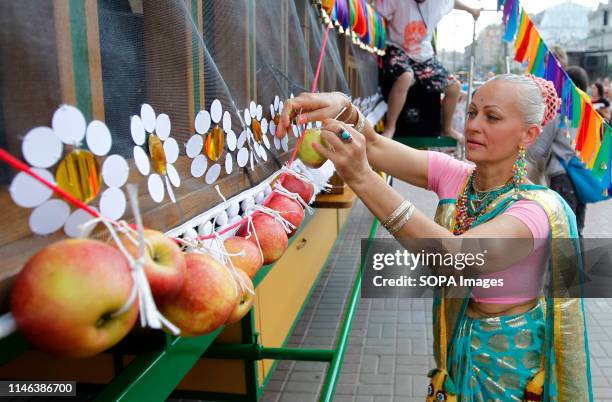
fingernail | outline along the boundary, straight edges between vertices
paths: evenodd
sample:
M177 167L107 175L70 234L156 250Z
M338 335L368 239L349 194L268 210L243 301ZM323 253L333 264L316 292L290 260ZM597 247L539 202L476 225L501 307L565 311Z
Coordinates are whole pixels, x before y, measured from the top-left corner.
M298 120L300 125L302 125L306 123L306 117L302 115L300 115Z

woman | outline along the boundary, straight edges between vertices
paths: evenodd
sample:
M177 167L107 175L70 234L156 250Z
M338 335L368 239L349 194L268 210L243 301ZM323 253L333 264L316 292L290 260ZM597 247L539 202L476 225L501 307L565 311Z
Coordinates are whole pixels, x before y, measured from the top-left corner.
M577 248L575 217L564 201L553 191L525 182L524 151L538 137L542 126L555 116L559 103L552 86L533 78L503 74L494 78L479 88L468 108L468 120L466 125L467 157L475 166L455 160L441 153L415 150L378 135L343 94L303 94L286 102L276 136L283 137L295 111L301 111L298 122L324 121L322 136L330 148L314 145L315 149L333 162L339 174L390 232L405 246L415 239L449 239L445 246L452 248L452 240L507 238L527 240L509 255L504 248L492 243L482 275L491 278L502 278L519 286L511 296L499 298L490 290L474 288L462 297L437 297L434 302L434 352L439 369L432 380L434 386L442 385L443 389L429 390L428 401L456 394L461 401L485 400L537 400L543 396L543 400L578 401L591 400L590 379L583 312L580 299L539 299L548 248L542 248L543 239L570 238L572 247ZM376 175L375 170L381 170L408 183L435 191L441 199L434 223ZM557 248L552 255L551 276L556 281L573 267L560 262ZM439 374L445 378L448 366L451 381L440 381ZM346 123L328 119L335 116Z

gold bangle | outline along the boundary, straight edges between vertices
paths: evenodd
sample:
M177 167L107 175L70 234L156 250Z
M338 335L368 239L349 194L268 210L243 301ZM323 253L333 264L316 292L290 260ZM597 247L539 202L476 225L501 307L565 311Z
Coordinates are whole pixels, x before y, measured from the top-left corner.
M408 210L403 214L400 217L396 224L391 227L388 231L393 236L399 232L405 225L412 216L415 210L415 205L411 204Z
M387 230L392 227L409 208L412 204L408 200L404 200L389 216L382 224Z
M355 130L361 133L363 133L364 127L365 129L366 120L361 112L358 107L357 107L353 105L352 108L356 110L358 117L357 122L355 126Z

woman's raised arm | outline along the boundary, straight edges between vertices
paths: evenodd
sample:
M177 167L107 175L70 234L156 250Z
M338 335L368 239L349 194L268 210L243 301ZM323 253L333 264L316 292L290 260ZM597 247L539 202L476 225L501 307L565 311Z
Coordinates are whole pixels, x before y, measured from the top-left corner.
M426 188L428 176L428 161L427 152L414 149L384 137L375 132L372 126L367 121L362 132L366 140L366 150L369 164L377 171L383 171L394 177L419 187ZM338 92L331 93L303 93L296 97L285 101L279 124L275 134L282 139L295 116L300 124L317 121L323 121L336 118L354 126L358 119L358 115L347 96Z

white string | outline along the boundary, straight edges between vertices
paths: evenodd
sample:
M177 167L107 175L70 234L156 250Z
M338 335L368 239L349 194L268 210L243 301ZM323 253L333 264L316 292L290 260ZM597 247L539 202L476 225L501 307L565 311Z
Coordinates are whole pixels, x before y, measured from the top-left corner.
M259 241L257 233L254 226L253 220L251 215L247 215L247 236L244 238L248 239L253 235L254 235L259 252L263 262L264 260L265 262L265 257L264 257L260 242ZM252 232L251 234L251 230L252 228Z
M254 205L250 207L256 211L264 213L274 218L277 222L281 224L286 233L290 233L297 227L283 217L280 212L279 212L267 207L259 205Z
M312 185L314 189L314 184L310 179L303 175L290 168L285 165L283 165L280 170L285 173L290 174L297 178L298 179L303 181L308 184ZM311 199L309 200L304 200L309 204L313 201L316 195L314 191Z
M282 185L279 181L275 182L275 187L273 191L296 201L302 206L302 208L312 215L314 211L302 198L299 194L291 192L282 186Z

